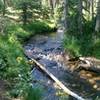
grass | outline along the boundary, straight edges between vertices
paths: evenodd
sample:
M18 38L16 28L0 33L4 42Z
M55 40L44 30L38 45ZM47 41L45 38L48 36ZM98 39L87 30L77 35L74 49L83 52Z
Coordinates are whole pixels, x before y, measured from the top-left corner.
M65 49L70 55L75 56L79 56L80 54L80 47L78 43L78 40L74 38L76 37L67 36L65 36L63 43L63 45Z
M65 50L66 50L71 54L69 55L78 56L92 56L100 59L100 51L99 53L100 49L100 38L99 37L96 39L94 39L91 35L91 34L86 35L88 34L86 34L82 35L84 36L80 38L82 39L78 39L74 36L70 36L67 34L64 39L63 43Z
M22 43L28 39L32 36L33 36L37 34L47 34L51 32L55 31L56 28L53 27L50 23L51 22L44 21L46 22L40 21L33 21L24 26L20 24L16 23L11 23L9 24L11 25L7 26L6 33L13 34L16 36L18 36L16 37L20 40L19 41L23 42Z
M100 59L100 39L97 39L94 43L92 47L92 55Z
M30 23L23 27L26 31L30 31L29 30L35 34L42 34L50 32L54 31L52 30L54 29L50 27L46 22L40 21L34 21Z
M41 100L43 90L41 93L41 87L40 89L38 88L34 88L30 87L30 83L32 79L30 73L31 68L30 67L27 62L27 60L24 55L22 46L15 35L13 34L9 34L5 37L6 36L1 36L0 39L0 79L5 80L8 82L7 95L11 97L15 97L15 98L20 96L24 96L24 100ZM27 95L22 95L25 94Z
M30 83L32 79L30 74L30 70L31 70L30 66L27 62L27 59L25 58L24 51L22 47L22 43L23 43L29 38L37 34L47 34L49 32L54 31L53 24L47 21L33 21L25 26L24 26L20 23L16 23L8 19L3 18L1 20L3 24L2 25L3 31L1 35L0 33L0 79L5 80L7 80L8 84L8 86L7 91L8 89L7 95L9 95L11 97L15 97L15 98L19 96L24 96L24 99L27 100L41 100L42 93L43 91L41 93L41 88L34 88L30 87Z
M30 86L29 88L28 86L27 93L24 94L24 100L42 100L42 96L43 92L40 88L33 88Z
M24 53L21 42L22 43L28 38L33 35L36 34L46 33L52 31L52 29L49 25L39 21L36 21L31 23L26 25L27 26L22 26L21 24L13 23L13 22L8 25L7 25L6 29L3 34L4 35L0 35L0 78L8 81L8 95L12 97L24 96L25 100L41 100L42 93L41 92L41 87L40 89L36 88L31 88L29 84L30 84L31 79L31 75L29 74L31 69L27 62L27 58L26 60ZM25 90L26 94L27 95L23 95ZM28 88L27 89L27 90L24 89Z
M28 74L30 70L30 68L28 64L27 65L27 60L24 55L23 50L21 45L17 39L14 35L9 35L5 38L6 37L0 37L0 78L4 80L7 80L9 84L9 87L11 87L10 90L11 90L15 89L13 88L16 87L16 91L19 90L17 91L21 91L21 90L17 88L18 84L19 84L23 81L22 80L20 76L23 76L24 81L27 82L27 78L28 79L31 77Z

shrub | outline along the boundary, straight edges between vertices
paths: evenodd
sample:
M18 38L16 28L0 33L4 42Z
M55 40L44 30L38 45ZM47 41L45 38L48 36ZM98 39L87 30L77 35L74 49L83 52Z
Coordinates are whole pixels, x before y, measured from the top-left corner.
M8 96L15 97L15 98L19 96L21 97L24 96L25 100L41 100L42 93L41 95L41 89L35 88L30 87L31 81L32 79L30 73L30 67L27 62L27 60L24 55L22 47L20 43L17 39L15 35L16 34L8 34L6 38L5 36L0 37L0 79L6 80L8 84Z
M16 24L12 22L12 24L11 22L9 26L7 26L6 31L6 33L15 34L13 35L17 36L18 39L22 42L26 40L31 36L37 34L47 33L55 30L54 29L52 26L52 28L47 24L49 23L38 21L34 21L30 23L28 23L28 24L24 26L20 24Z
M24 97L24 100L42 100L42 93L43 91L39 88L34 88L31 86L30 86L26 89L27 93L26 91L23 97Z
M78 43L78 40L74 38L76 37L67 36L64 38L63 46L64 45L65 50L66 50L71 54L69 55L78 56L80 55L80 47Z
M92 48L94 40L91 33L83 33L82 37L79 38L81 39L78 39L80 46L80 53L84 56L91 56L92 54Z
M40 33L46 33L52 31L52 28L48 27L50 26L45 23L40 21L34 21L28 24L23 28L27 31L31 30L30 31L37 34Z
M7 32L15 35L15 37L16 35L19 40L20 38L20 41L23 41L28 38L33 34L31 31L27 31L23 29L22 25L18 24L15 24L13 23L8 26L10 27L7 27Z
M70 52L71 55L76 56L82 55L83 56L93 56L97 58L100 58L100 51L99 53L100 49L100 38L94 39L94 36L93 38L92 33L84 33L82 37L81 36L79 40L77 37L68 35L69 34L66 35L63 43L64 45L65 51L66 49L69 53Z
M100 39L99 39L95 41L92 47L92 55L100 59Z
M20 84L24 84L26 83L30 80L30 76L29 74L30 68L28 64L27 63L27 59L24 57L23 50L20 44L17 40L15 36L13 35L8 35L8 37L4 38L6 37L0 37L0 79L7 80L9 84L9 87L11 91L15 91L16 93L13 94L17 94L12 96L20 95L20 94L22 90L23 85Z

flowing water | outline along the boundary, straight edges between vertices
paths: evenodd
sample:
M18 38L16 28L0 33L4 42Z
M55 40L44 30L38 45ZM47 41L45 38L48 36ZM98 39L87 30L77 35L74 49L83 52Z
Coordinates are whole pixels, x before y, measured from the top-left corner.
M31 38L24 47L25 48L25 52L26 54L29 58L33 58L40 62L43 65L61 81L71 90L78 94L82 96L82 97L89 98L89 100L95 100L95 98L100 96L100 78L98 82L99 85L95 84L95 82L93 83L91 79L95 77L99 77L92 73L91 73L87 71L82 70L77 73L71 73L67 70L64 69L64 67L66 67L64 63L66 63L65 62L62 55L63 53L63 49L62 42L64 35L62 30L60 30L56 33L52 33L48 35L36 35L36 36ZM41 72L40 69L34 68L33 68L32 72L34 81L33 82L33 87L39 86L43 88L45 91L44 97L43 100L73 100L75 100L69 97L69 99L66 97L65 99L60 97L62 97L61 93L63 92L52 80L47 77L45 73ZM61 92L60 94L59 91ZM90 80L90 84L89 82ZM64 94L63 95L64 97Z

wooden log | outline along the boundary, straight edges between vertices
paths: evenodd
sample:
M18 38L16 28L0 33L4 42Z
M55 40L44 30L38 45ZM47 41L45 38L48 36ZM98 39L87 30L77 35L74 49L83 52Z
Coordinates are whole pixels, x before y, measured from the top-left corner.
M79 64L78 66L85 68L85 69L97 72L100 72L100 60L95 58L89 58L81 57L79 58L80 60L85 62L85 64Z
M79 57L80 61L81 60L89 61L93 63L98 63L96 64L100 65L100 59L97 59L93 57Z
M6 13L5 17L6 17L17 22L21 22L20 21L19 17L15 16L7 15Z
M60 81L50 72L42 65L37 61L35 59L32 59L30 60L34 63L43 71L55 82L56 82L57 85L61 87L61 90L62 88L64 92L79 100L85 100L85 99L75 93L70 90Z
M100 72L100 60L92 57L75 57L75 58L70 58L70 59L66 60L66 63L65 64L66 64L66 67L67 65L70 66L69 70L71 68L73 72L75 70L79 68L83 68L87 70L89 70L94 72L98 72L99 73ZM73 66L73 67L72 66ZM72 68L71 67L72 67Z

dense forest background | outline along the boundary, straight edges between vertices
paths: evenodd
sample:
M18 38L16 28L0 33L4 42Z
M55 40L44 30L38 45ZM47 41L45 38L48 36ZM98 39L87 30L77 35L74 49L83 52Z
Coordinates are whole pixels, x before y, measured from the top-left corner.
M64 36L63 45L65 50L70 56L74 56L74 57L78 56L82 56L89 57L87 56L95 57L99 59L100 59L100 0L0 0L0 81L7 84L6 95L4 92L4 94L0 92L0 96L1 98L1 94L6 96L10 98L14 97L23 97L27 100L41 100L42 93L40 88L36 89L32 89L32 85L31 84L32 78L30 74L31 68L26 57L25 56L23 48L23 44L31 37L37 34L49 34L50 32L54 32L58 29L60 28L64 30ZM27 95L29 92L29 96ZM28 91L27 93L25 92Z

